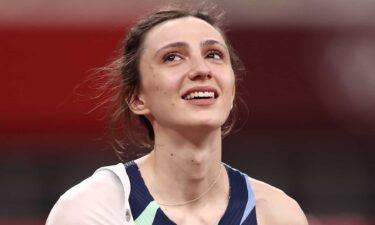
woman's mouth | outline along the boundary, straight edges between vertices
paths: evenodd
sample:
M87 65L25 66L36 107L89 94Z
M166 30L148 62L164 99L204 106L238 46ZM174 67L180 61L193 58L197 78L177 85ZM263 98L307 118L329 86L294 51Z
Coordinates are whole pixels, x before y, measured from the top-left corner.
M215 97L215 92L211 91L193 91L195 92L188 93L188 94L183 96L184 101L185 100L200 99L214 99Z
M197 86L192 88L191 88L184 93L181 97L182 99L187 100L203 100L208 99L215 100L219 95L216 89L212 87L208 86Z

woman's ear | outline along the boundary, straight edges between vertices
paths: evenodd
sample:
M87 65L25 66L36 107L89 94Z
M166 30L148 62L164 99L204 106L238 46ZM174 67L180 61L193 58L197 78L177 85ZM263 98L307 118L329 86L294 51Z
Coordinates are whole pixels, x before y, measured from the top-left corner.
M149 110L146 106L145 102L142 96L138 95L134 95L131 99L129 103L128 104L130 109L134 114L139 115L145 115L149 114L150 111Z

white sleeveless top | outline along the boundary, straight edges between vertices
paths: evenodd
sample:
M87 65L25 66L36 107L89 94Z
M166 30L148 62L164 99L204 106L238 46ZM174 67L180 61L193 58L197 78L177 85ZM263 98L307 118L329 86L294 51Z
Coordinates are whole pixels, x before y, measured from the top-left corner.
M80 183L70 189L60 197L52 209L47 219L46 225L104 225L134 225L128 201L130 190L130 185L128 176L124 169L123 163L119 163L119 164L111 166L99 168L94 174Z

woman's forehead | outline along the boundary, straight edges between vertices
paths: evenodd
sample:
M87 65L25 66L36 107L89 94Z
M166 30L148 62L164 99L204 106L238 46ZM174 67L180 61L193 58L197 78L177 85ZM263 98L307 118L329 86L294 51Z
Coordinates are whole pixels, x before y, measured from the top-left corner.
M199 43L203 42L207 40L214 40L221 43L225 45L224 39L220 31L205 21L201 19L193 17L185 17L181 18L169 20L158 25L154 27L147 33L142 47L146 48L156 50L170 43L176 42L195 43L195 42Z

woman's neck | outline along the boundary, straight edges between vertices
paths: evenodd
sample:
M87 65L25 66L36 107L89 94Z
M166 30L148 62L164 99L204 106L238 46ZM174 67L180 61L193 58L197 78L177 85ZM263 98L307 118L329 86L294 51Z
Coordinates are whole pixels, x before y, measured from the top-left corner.
M221 130L219 129L212 132L202 135L200 140L198 135L194 135L193 138L186 138L188 135L171 131L169 132L155 133L155 145L154 149L151 153L137 161L144 179L151 193L158 200L169 203L188 201L195 198L208 189L213 182L218 178L218 188L223 183L225 176L218 177L222 166L221 161Z

